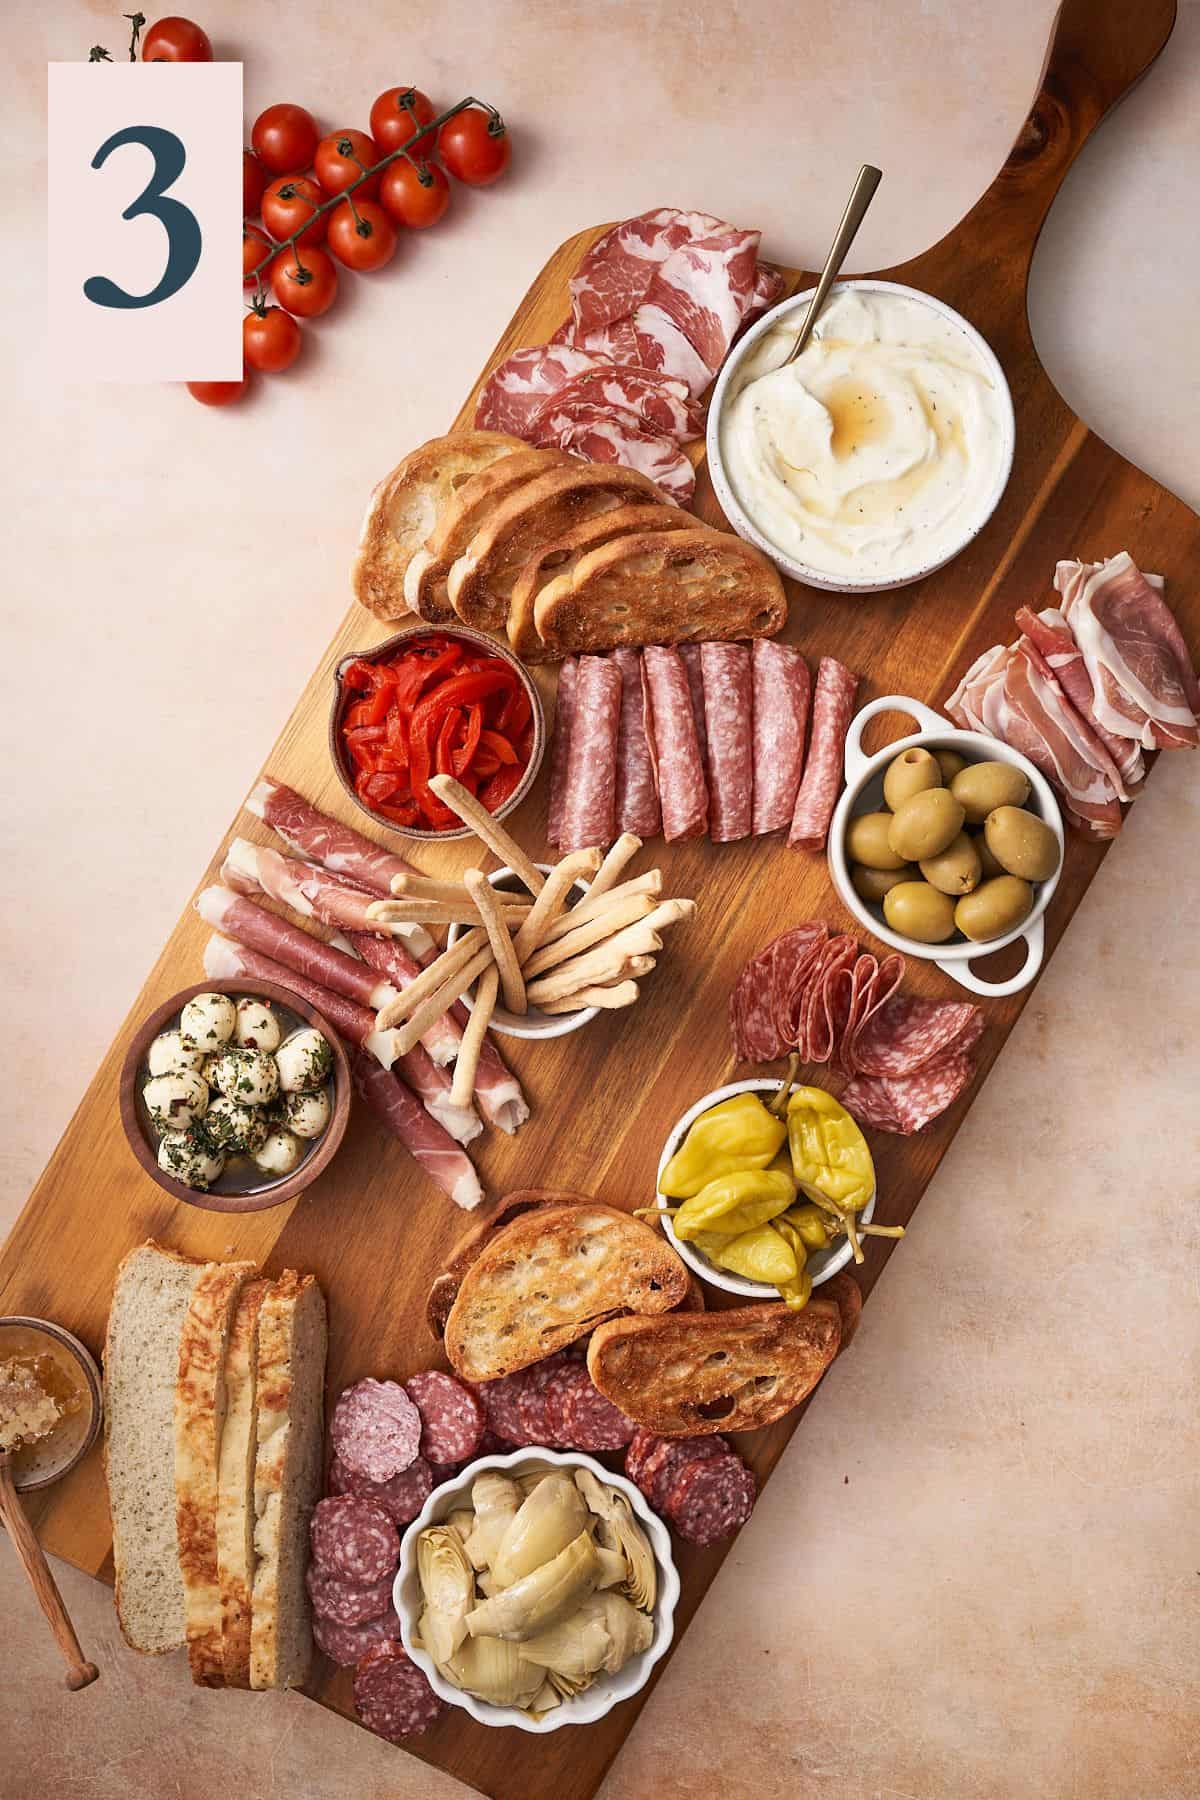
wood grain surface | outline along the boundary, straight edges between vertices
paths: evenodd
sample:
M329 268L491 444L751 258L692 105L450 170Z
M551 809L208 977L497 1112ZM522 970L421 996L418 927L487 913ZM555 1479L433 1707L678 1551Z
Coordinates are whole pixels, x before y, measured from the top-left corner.
M1034 244L1058 186L1091 131L1162 50L1174 21L1174 0L1145 0L1136 8L1071 0L1060 16L1040 90L1011 154L986 194L944 241L885 275L929 291L959 309L991 342L1012 387L1017 423L1016 465L1004 500L986 530L948 567L916 586L856 601L793 586L788 636L813 660L829 651L863 674L860 698L893 691L941 704L968 662L990 643L1011 639L1016 606L1044 603L1058 557L1099 558L1127 548L1141 566L1166 573L1170 597L1193 651L1200 643L1200 518L1086 430L1052 387L1035 356L1026 315L1026 285ZM428 1282L467 1221L422 1179L400 1149L358 1108L334 1164L305 1196L276 1210L235 1218L178 1206L141 1172L123 1140L116 1096L127 1037L163 997L199 978L206 929L189 907L147 980L0 1256L0 1311L52 1316L99 1349L117 1261L147 1234L195 1255L256 1258L271 1272L288 1265L318 1273L330 1303L329 1393L364 1374L403 1376L433 1361L423 1315ZM718 848L705 843L650 847L671 891L699 899L697 919L674 933L638 1007L548 1044L506 1043L535 1111L515 1140L490 1132L471 1148L491 1196L517 1186L558 1186L631 1207L649 1200L661 1141L682 1110L732 1073L726 1023L728 988L745 960L786 925L814 915L850 930L821 860L755 840ZM637 1698L588 1729L536 1739L481 1727L456 1710L410 1749L490 1796L592 1796L641 1708ZM347 650L377 641L385 630L355 608L346 617L266 764L327 809L359 824L329 763L326 737L333 668ZM882 1222L907 1221L1031 991L989 1003L976 1085L947 1115L913 1141L874 1136ZM111 1535L97 1451L68 1478L26 1502L44 1547L103 1579L111 1579ZM564 243L535 281L487 366L523 344L546 340L568 311L566 281L600 226ZM1049 956L1103 859L1104 847L1071 836L1062 880L1046 921ZM729 1546L678 1552L683 1584L676 1634L685 1629ZM797 1414L738 1445L765 1479L800 1421ZM530 853L543 853L544 786L508 822ZM351 1715L349 1675L318 1662L312 1697ZM413 854L422 870L440 875L466 867L472 851L456 844ZM910 960L907 988L948 998L960 992L932 966ZM862 1283L869 1292L893 1246L872 1239ZM229 831L269 842L260 824L239 811ZM721 516L703 473L696 507L717 524ZM197 886L212 880L225 850L220 845ZM811 281L805 271L789 271L791 289ZM474 392L458 418L470 422ZM547 695L554 675L537 673Z

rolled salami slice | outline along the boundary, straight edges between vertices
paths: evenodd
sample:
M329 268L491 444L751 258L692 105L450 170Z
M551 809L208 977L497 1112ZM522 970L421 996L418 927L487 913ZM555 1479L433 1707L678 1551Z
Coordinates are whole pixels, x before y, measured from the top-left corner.
M657 777L665 838L670 842L702 835L708 823L708 793L694 718L686 665L677 649L647 645L642 655L646 734Z
M575 689L578 665L573 657L563 662L559 671L555 709L548 805L547 842L557 847L561 844L562 822L571 739L575 710Z
M679 652L686 667L694 721L702 766L707 780L709 776L707 716L702 666L701 645L693 643L679 645Z
M318 1614L314 1617L312 1627L314 1640L322 1653L341 1667L355 1666L368 1651L381 1642L398 1641L400 1636L400 1622L390 1602L387 1610L379 1616L361 1624L345 1625Z
M753 719L753 834L760 835L790 826L800 785L812 679L803 655L791 645L760 637L752 645Z
M640 654L630 647L619 647L610 654L621 675L621 708L618 733L615 826L617 835L632 832L644 840L660 835L662 821L655 773L646 736Z
M575 712L571 735L559 843L564 851L607 845L614 839L618 729L621 709L621 674L617 665L600 656L586 656L579 659L575 688Z
M441 1371L431 1370L410 1375L405 1386L421 1417L420 1454L433 1464L454 1465L476 1455L486 1424L484 1406L475 1394L453 1376Z
M371 1646L357 1664L353 1684L355 1706L362 1724L391 1743L397 1743L427 1730L446 1709L446 1703L436 1695L422 1672L411 1661L399 1643L387 1641Z
M714 843L737 841L751 833L753 789L752 666L750 648L744 644L712 641L699 646L707 740L707 766L710 795L709 835Z
M340 1625L360 1625L383 1616L390 1610L394 1576L391 1572L376 1582L364 1585L347 1582L314 1560L306 1572L306 1584L315 1614Z
M796 799L788 840L789 846L817 852L823 848L837 798L843 783L843 755L859 678L834 658L823 657L818 667L812 711L811 737L803 779Z
M333 1494L351 1494L373 1501L381 1507L398 1526L406 1525L419 1513L434 1487L433 1471L423 1457L418 1456L409 1468L385 1482L375 1482L353 1474L335 1457L330 1469L329 1486Z
M384 1510L374 1502L351 1495L339 1495L322 1499L314 1509L310 1525L312 1556L328 1573L355 1585L368 1586L394 1574L399 1555L399 1538L395 1525Z
M682 1537L700 1546L711 1545L740 1528L750 1518L757 1495L757 1485L751 1470L732 1453L688 1464L678 1474L667 1496L666 1513Z
M331 1426L331 1440L337 1457L351 1474L383 1483L410 1467L419 1453L422 1427L421 1415L400 1383L367 1378L344 1390L336 1403Z

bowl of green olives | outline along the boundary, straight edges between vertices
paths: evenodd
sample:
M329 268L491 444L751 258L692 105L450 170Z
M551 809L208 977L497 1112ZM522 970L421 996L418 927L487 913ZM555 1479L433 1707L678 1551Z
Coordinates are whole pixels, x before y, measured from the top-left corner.
M1061 874L1064 838L1060 812L1048 783L1030 761L1005 743L955 728L950 721L908 696L886 695L867 704L850 723L845 752L846 785L833 817L827 855L834 885L847 907L871 933L902 953L932 961L969 991L999 998L1028 986L1040 968L1044 947L1043 917ZM872 717L892 711L908 714L921 729L871 756L862 750L862 732ZM990 981L969 968L971 960L1023 939L1026 953L1022 968L1008 980Z

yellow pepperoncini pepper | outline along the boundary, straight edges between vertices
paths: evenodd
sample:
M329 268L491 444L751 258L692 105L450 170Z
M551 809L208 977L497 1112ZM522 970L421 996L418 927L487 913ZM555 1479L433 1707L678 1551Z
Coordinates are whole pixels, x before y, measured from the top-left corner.
M840 1210L858 1212L866 1205L875 1189L873 1161L865 1139L855 1120L831 1095L821 1088L804 1087L794 1090L787 1107L787 1133L792 1165L798 1187L811 1198L828 1200Z
M733 1237L713 1232L703 1233L693 1242L718 1267L751 1280L782 1288L785 1284L795 1280L799 1272L796 1256L790 1245L771 1223L766 1223Z
M659 1191L671 1198L688 1199L719 1177L738 1171L766 1169L785 1141L788 1129L783 1121L771 1113L756 1094L748 1091L732 1096L704 1112L690 1127L681 1145L670 1159L659 1180Z
M792 1226L809 1251L826 1249L832 1241L831 1220L818 1206L810 1204L792 1206L783 1216L783 1221Z
M811 1297L813 1285L811 1275L806 1266L807 1248L805 1242L798 1229L783 1215L776 1219L771 1227L792 1252L797 1266L795 1277L777 1282L781 1297L791 1310L803 1310Z
M688 1198L673 1218L673 1229L681 1240L690 1241L702 1233L717 1232L726 1237L733 1237L749 1231L783 1213L795 1200L795 1182L791 1176L780 1170L761 1168L735 1171L708 1182L699 1192Z

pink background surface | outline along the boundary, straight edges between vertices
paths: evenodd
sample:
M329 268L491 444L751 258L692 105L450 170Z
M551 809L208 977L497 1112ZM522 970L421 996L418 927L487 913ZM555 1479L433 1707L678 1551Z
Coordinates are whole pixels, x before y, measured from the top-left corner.
M348 563L368 488L410 445L443 428L543 258L579 226L670 201L762 225L768 255L819 262L861 159L887 171L853 266L882 266L918 251L955 223L1002 159L1034 88L1053 7L1045 0L988 7L937 0L566 7L449 0L433 11L221 2L202 12L220 54L245 57L247 117L274 99L301 99L331 125L362 122L379 88L411 80L446 102L473 89L502 106L515 132L516 169L493 191L455 195L454 215L377 277L356 282L309 337L303 361L239 409L211 413L174 388L65 388L44 348L44 63L122 41L118 8L54 4L6 21L0 70L9 140L33 145L6 189L8 276L0 291L6 380L3 953L8 1036L0 1227L15 1215L158 948L346 604ZM1112 1799L1197 1793L1198 1595L1196 932L1200 846L1192 759L1161 765L946 1159L867 1314L854 1354L834 1370L606 1785L606 1800L725 1792L889 1800ZM1029 302L1050 375L1093 428L1195 505L1200 502L1195 175L1200 155L1200 3L1185 0L1171 46L1068 177L1039 249ZM119 1646L107 1592L66 1569L63 1588L102 1681L78 1697L65 1694L53 1649L10 1553L0 1552L1 1787L12 1799L130 1800L130 1796L450 1796L456 1784L294 1696L213 1695L192 1689L179 1659L139 1659Z

